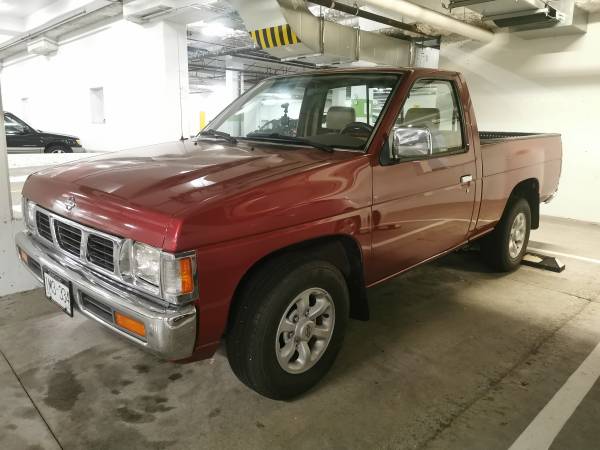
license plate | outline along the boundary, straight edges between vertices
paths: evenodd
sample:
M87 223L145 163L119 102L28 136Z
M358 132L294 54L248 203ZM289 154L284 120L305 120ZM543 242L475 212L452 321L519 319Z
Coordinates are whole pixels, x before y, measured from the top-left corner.
M70 285L58 280L57 277L47 272L44 272L44 281L46 297L57 305L67 314L72 317L73 313L71 293Z

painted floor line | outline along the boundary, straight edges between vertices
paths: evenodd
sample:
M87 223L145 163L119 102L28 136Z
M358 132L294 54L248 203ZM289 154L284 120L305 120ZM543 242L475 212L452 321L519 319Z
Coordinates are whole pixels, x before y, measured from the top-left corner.
M508 450L545 450L549 448L568 420L591 389L600 376L600 343L588 356L585 360L541 411L512 445Z
M558 252L546 249L541 249L530 247L527 249L534 252L538 252L543 254L545 253L557 256L561 256L582 261L600 265L600 259L596 259L592 258L569 254L567 253Z

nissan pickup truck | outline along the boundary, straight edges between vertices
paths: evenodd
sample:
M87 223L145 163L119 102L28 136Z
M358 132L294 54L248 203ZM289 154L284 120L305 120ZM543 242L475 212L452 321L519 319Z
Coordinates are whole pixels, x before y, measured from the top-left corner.
M367 288L478 240L484 260L499 271L517 270L527 246L530 230L539 227L539 203L549 201L558 189L562 152L560 135L478 131L474 110L464 78L458 73L434 70L377 68L321 71L267 79L242 95L215 118L196 138L108 154L45 169L30 176L22 189L26 230L16 236L17 251L23 263L43 285L45 295L69 316L80 314L166 360L188 362L211 357L224 340L231 369L243 383L266 397L286 400L307 391L327 373L340 350L349 318L368 320ZM263 127L274 121L285 126Z

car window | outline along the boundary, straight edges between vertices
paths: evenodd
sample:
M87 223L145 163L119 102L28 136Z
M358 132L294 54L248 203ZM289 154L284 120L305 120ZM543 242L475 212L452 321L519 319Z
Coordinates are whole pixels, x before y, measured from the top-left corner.
M210 124L210 129L227 133L238 138L257 139L283 139L287 137L299 138L334 147L357 149L362 149L368 141L386 103L389 99L394 88L400 79L400 74L357 73L352 74L302 75L278 78L265 81L256 88L238 99Z
M4 114L5 130L5 134L8 135L13 135L20 134L22 128L18 122L13 118L11 116L5 115Z
M336 119L343 119L343 121L351 121L344 124L355 122L360 122L369 125L374 125L378 118L392 90L392 87L372 87L362 84L363 85L345 86L339 87L328 90L325 99L324 111L321 122L321 129L338 130L342 128L336 123Z
M396 126L426 128L432 133L433 155L459 151L464 148L463 126L461 112L452 82L445 80L419 80L413 86L399 116L396 121Z

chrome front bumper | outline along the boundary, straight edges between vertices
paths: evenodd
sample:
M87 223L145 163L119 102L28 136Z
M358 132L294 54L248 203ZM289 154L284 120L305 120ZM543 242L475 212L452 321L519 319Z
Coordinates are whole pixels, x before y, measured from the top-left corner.
M172 360L180 360L191 356L195 345L197 321L196 310L193 304L176 307L166 307L154 302L94 273L89 269L51 248L45 246L37 241L27 232L20 232L15 236L17 251L21 250L28 255L28 262L22 261L40 283L43 283L43 272L48 271L71 283L74 305L78 311L138 345L165 359ZM145 338L139 337L118 326L114 321L114 312L119 312L144 323L146 332Z

